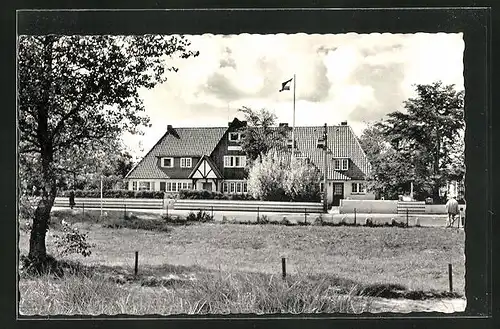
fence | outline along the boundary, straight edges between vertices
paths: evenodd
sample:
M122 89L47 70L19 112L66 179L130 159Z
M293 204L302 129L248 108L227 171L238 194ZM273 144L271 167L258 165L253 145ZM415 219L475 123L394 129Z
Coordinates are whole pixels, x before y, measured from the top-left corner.
M321 203L305 202L284 202L266 201L220 200L198 200L182 199L175 202L173 206L174 210L199 210L224 211L258 212L271 212L294 213L323 213L323 206Z
M122 209L126 208L135 209L164 209L164 199L137 199L119 198L102 198L102 208L113 208ZM101 198L75 198L76 208L101 208ZM54 207L69 207L69 199L65 197L57 197L54 202Z
M426 207L425 202L421 201L422 202L416 201L398 201L397 206L397 213L400 214L407 214L405 213L414 214L423 214L426 212L425 209Z

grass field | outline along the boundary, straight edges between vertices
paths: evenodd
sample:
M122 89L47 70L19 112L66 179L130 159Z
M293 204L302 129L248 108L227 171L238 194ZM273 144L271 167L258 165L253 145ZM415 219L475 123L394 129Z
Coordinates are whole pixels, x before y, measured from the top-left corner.
M448 290L448 263L453 264L454 292L464 295L464 232L453 229L437 228L355 227L252 225L209 223L175 226L161 232L126 228L116 229L106 228L94 221L73 223L81 231L88 232L90 242L96 245L90 257L72 256L66 259L79 262L92 270L81 278L81 274L58 279L47 276L41 278L23 277L20 282L21 312L31 314L84 313L88 314L145 313L215 313L334 312L361 312L370 306L363 302L355 302L358 295L370 296L388 294L394 297L421 298L426 292L429 296L442 294ZM21 232L19 244L21 254L27 254L29 236ZM139 278L132 277L135 251L139 251ZM281 257L286 257L288 282L281 281ZM50 230L47 239L48 251L53 252L54 248ZM92 295L91 291L103 291L106 298ZM50 296L51 303L36 302ZM110 278L119 284L97 278ZM143 214L147 218L154 216Z

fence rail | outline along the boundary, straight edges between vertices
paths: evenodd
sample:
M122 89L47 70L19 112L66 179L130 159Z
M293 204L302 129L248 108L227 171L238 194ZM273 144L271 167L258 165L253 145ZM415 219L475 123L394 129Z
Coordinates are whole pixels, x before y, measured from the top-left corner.
M164 205L164 199L134 199L112 198L102 198L102 204L103 208L118 208L122 209L125 207L130 208L153 209L163 209ZM79 208L83 206L87 208L101 208L101 198L75 198L75 207ZM69 207L69 199L65 197L57 197L54 202L54 206L59 207Z
M184 199L182 200L177 200L173 206L174 209L179 210L187 210L210 209L214 211L232 211L253 212L257 211L262 212L278 212L301 213L305 212L310 213L323 213L323 206L321 203L301 202L286 202L264 201L232 200L190 200Z
M407 212L410 214L422 214L426 213L426 207L425 202L413 201L398 201L397 208L397 213L400 214L406 214Z

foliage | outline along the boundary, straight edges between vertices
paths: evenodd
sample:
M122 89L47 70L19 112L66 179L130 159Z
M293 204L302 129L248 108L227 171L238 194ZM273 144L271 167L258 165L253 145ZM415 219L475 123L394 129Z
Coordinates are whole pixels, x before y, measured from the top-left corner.
M88 234L86 233L80 233L77 228L72 227L67 223L63 222L62 229L62 234L54 234L53 236L55 239L55 246L59 251L59 255L63 256L71 254L79 254L83 256L83 257L87 257L91 255L91 249L94 245L87 242Z
M283 127L273 127L276 123L276 115L265 109L261 109L260 111L253 110L247 107L243 107L239 111L244 114L247 125L245 128L245 136L241 144L242 148L250 162L258 159L262 160L262 157L268 153L272 149L278 149L283 147L285 139L287 135L287 128Z
M179 193L179 199L203 199L208 200L212 199L221 200L255 200L251 195L247 194L225 194L217 191L197 190L181 190Z
M396 199L398 195L410 192L410 182L413 182L415 199L423 200L430 195L435 200L439 200L439 188L445 185L446 181L452 179L462 179L465 172L463 134L465 124L463 110L463 91L456 92L453 85L443 85L440 81L429 85L416 85L417 96L404 102L404 112L397 111L388 114L387 118L368 127L359 140L372 166L372 172L369 178L369 188L379 195L389 199Z
M117 139L122 132L139 133L140 127L149 125L149 119L143 115L144 106L138 92L142 88L151 88L167 80L167 72L178 71L175 67L168 65L167 61L174 57L188 58L199 54L189 49L191 43L182 36L118 36L104 35L82 36L43 35L39 36L20 36L18 40L18 84L20 170L22 179L32 178L43 192L35 213L29 255L31 259L38 258L42 261L46 258L45 237L51 209L58 189L65 172L73 169L68 163L68 159L75 160L77 156L86 157Z
M103 190L103 198L141 198L164 199L164 193L160 191L143 191L121 190ZM75 198L100 198L100 190L74 190ZM62 191L59 196L65 197L69 197L70 191Z
M451 176L449 168L453 163L453 150L463 154L464 150L456 150L456 146L463 137L463 131L465 127L464 114L464 92L455 90L453 85L444 85L439 81L428 85L416 85L417 98L411 98L404 102L406 113L400 112L393 112L389 114L387 119L377 125L394 150L398 152L406 159L407 163L414 163L414 168L410 172L409 180L421 178L432 183L429 193L435 200L439 199L439 190ZM462 167L466 164L454 164Z
M272 152L262 157L262 161L255 161L250 168L248 178L248 189L250 194L255 198L270 201L319 201L321 197L320 193L319 184L321 177L320 173L314 165L298 160L293 160L291 162L283 157L278 156L276 152Z
M190 212L187 216L186 219L187 221L196 222L210 222L214 220L214 217L206 212L201 210L197 212L199 213Z

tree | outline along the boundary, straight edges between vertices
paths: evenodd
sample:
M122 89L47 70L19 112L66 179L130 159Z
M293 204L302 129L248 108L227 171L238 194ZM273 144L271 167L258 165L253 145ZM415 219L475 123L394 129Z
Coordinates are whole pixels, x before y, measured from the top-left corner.
M62 160L75 154L74 150L84 155L93 148L98 148L108 140L117 138L122 131L139 132L141 127L149 125L147 116L143 115L144 107L137 91L141 88L151 88L167 80L167 72L178 71L166 62L173 57L188 58L199 54L190 49L190 42L181 36L68 36L46 35L42 36L21 36L18 40L18 58L19 150L20 154L29 154L34 162L30 170L39 181L42 195L37 205L33 219L28 257L33 263L35 269L41 269L47 258L45 239L48 222L56 193L60 170L64 165Z
M245 136L241 145L243 150L246 154L247 158L252 162L258 158L262 161L262 157L268 153L272 149L279 149L284 146L284 141L287 135L287 127L275 127L277 117L272 113L265 109L258 111L253 110L247 107L244 107L238 111L242 112L245 116L247 123L245 130Z
M391 112L386 119L373 125L377 131L377 137L388 143L382 151L372 148L368 141L363 142L369 153L373 153L372 165L374 164L375 181L380 183L401 185L402 180L413 181L420 194L424 195L425 191L437 201L439 197L439 189L451 176L450 166L454 161L453 155L462 138L464 128L463 91L456 91L453 85L444 85L439 81L429 85L416 85L417 96L404 102L405 112ZM393 176L397 176L397 169L407 173L401 176L399 181L389 178L390 170L396 170ZM368 140L368 135L363 139ZM382 170L388 170L387 174Z
M319 184L321 179L321 175L318 169L313 165L302 160L293 159L290 163L290 158L285 156L279 156L274 150L254 162L250 168L248 178L248 189L250 194L257 199L275 201L319 201L321 198Z

